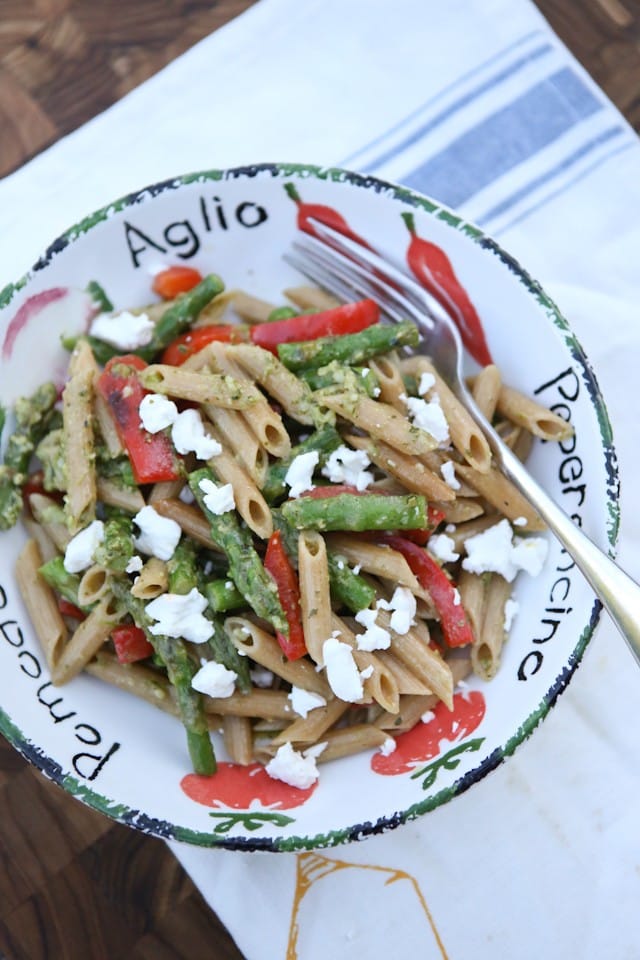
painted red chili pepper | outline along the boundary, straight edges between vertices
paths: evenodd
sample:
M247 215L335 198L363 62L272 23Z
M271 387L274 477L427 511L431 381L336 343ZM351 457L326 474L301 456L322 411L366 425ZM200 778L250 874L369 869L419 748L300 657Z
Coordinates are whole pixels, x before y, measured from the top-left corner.
M280 531L275 531L269 539L264 559L264 566L276 583L278 594L289 628L289 637L277 632L277 638L281 648L288 660L296 660L307 653L301 619L300 594L297 576L282 542Z
M457 278L452 265L446 253L437 245L416 235L414 216L409 211L401 214L411 235L411 239L406 256L407 262L412 272L421 285L436 298L441 305L452 315L460 332L463 343L469 352L480 365L484 366L493 363L480 318L466 291Z
M125 624L114 628L111 633L111 638L114 644L116 655L120 663L130 663L145 659L153 654L153 648L147 639L143 630L133 624L129 625Z
M374 301L367 299L353 303L345 304L329 310L311 314L303 314L282 320L252 326L250 336L253 343L276 354L278 344L292 342L314 340L323 337L356 333L378 322L380 317L380 309Z
M331 207L319 204L305 203L301 198L293 183L289 182L283 185L289 197L296 203L298 208L297 223L299 229L317 237L317 232L309 220L314 219L332 228L343 235L370 249L370 245L361 237L351 229L344 217Z
M86 613L77 606L63 597L59 597L57 603L59 612L63 616L67 616L75 619L82 622L86 617Z
M433 557L422 547L403 537L393 534L382 534L379 540L402 554L423 588L427 590L439 615L444 638L449 647L463 646L473 642L473 632L455 586Z
M146 362L136 355L125 355L110 359L97 381L97 389L107 403L113 418L117 433L130 458L134 477L137 483L144 484L176 479L180 476L178 459L168 436L162 432L151 434L143 428L139 412L140 402L147 393L138 380L136 372L146 367Z
M238 324L222 324L220 325L208 325L190 330L177 337L172 343L168 345L162 355L161 363L178 366L182 364L190 357L201 350L210 343L215 341L232 343L245 341L248 335L246 326Z
M198 270L187 266L175 265L162 270L155 275L152 286L153 291L164 300L173 300L181 293L187 292L200 283L203 278Z

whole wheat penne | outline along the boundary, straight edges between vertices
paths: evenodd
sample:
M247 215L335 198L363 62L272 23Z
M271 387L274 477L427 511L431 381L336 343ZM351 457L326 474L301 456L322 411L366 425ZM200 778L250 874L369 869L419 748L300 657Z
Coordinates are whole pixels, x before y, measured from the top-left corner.
M359 724L330 730L323 735L322 742L326 742L326 748L317 756L317 762L321 763L380 747L389 739L389 735L380 728L370 724Z
M235 763L246 766L253 762L253 742L251 722L248 718L234 715L224 715L223 720L223 735L225 748L231 759Z
M371 462L397 479L405 489L426 496L429 500L454 501L455 493L451 487L422 461L403 453L382 441L347 433L344 439L350 446L366 452Z
M298 540L298 575L299 579L301 615L306 648L312 659L320 666L324 665L323 644L332 634L332 618L327 553L324 538L317 531L305 530L300 532Z
M236 509L247 525L256 535L264 539L268 539L273 531L273 521L271 512L263 496L253 480L231 453L223 447L222 451L213 458L210 462L215 474L222 483L230 483L233 488ZM221 437L211 423L207 423L206 427L209 434L221 442Z
M63 391L63 438L67 480L67 491L65 506L69 526L72 533L80 529L94 519L97 495L94 450L93 415L94 385L98 370L89 345L86 340L79 340L71 355L69 366L69 378Z
M480 472L486 472L491 462L491 450L483 432L440 375L429 359L423 356L413 356L401 362L403 370L417 376L427 373L435 378L435 391L449 426L451 442L465 460Z
M105 504L119 508L133 514L138 512L145 504L144 499L139 489L127 487L107 478L98 477L96 486L98 499Z
M326 698L332 694L324 677L317 672L313 664L303 659L292 661L286 659L275 637L246 618L234 616L225 619L224 628L230 639L239 651L251 657L254 661L293 685L302 689L318 693Z
M349 704L337 698L333 698L327 702L325 706L320 706L310 711L306 717L298 717L280 732L276 734L272 741L275 746L286 742L290 742L295 744L306 745L318 742L327 730L331 728L344 714L349 708Z
M223 716L228 715L275 720L290 720L294 714L292 710L288 693L280 690L254 688L247 693L234 692L231 696L222 698L215 698L207 696L203 698L205 711Z
M380 392L380 399L384 402L390 404L405 414L406 408L403 397L406 393L406 389L400 368L399 368L395 351L385 355L381 355L368 361L368 366L374 373L378 381Z
M412 729L425 713L432 711L440 702L438 697L434 693L424 696L409 695L401 697L400 706L397 714L384 714L375 721L375 725L384 730L388 730L396 734ZM462 680L470 674L471 670L470 656L452 658L448 663L451 672L454 688Z
M399 692L397 683L394 675L379 657L379 651L373 652L357 649L357 636L346 621L334 613L332 617L332 630L338 633L341 641L349 644L353 649L354 660L360 672L364 673L363 688L364 700L373 700L377 703L386 711L392 712L398 708L399 700Z
M467 464L458 464L456 470L485 500L511 521L521 517L526 518L526 524L521 527L522 531L541 531L545 529L545 524L532 506L508 479L496 467L491 467L488 472L482 473Z
M90 607L109 592L109 574L104 568L96 564L94 564L81 574L78 589L78 603L81 608Z
M222 444L232 451L238 461L243 465L257 487L261 489L266 479L269 463L267 451L263 448L240 411L217 409L210 405L204 405L203 409L210 422L215 422L217 433Z
M159 500L171 499L178 497L185 485L184 480L181 478L174 480L162 481L155 483L152 487L148 497L148 503L153 504Z
M240 410L250 408L260 402L264 402L260 393L252 384L245 380L237 380L231 376L212 373L206 368L197 371L163 364L151 364L139 372L138 376L144 387L155 392L203 404L210 404L216 407Z
M375 653L377 658L394 678L399 696L410 694L426 695L431 693L431 689L425 681L417 677L403 661L396 657L391 650L380 650ZM389 713L398 712L391 710Z
M369 574L409 588L414 595L430 603L430 596L421 586L402 555L389 547L367 542L345 534L332 533L327 536L327 544L331 552L342 557L350 564Z
M370 398L363 394L356 395L352 392L337 389L329 391L322 391L321 403L345 420L365 431L371 436L408 455L419 456L434 449L437 444L433 437L424 430L412 425L410 421L391 405Z
M67 628L58 608L54 592L38 573L43 561L37 542L30 538L19 553L15 569L18 588L50 669L53 669L58 662L67 640L68 634Z
M471 656L471 661L474 672L485 680L492 679L498 670L502 648L506 637L505 622L505 608L513 589L512 584L497 574L493 574L487 588L486 602L482 626L476 642L472 645Z
M176 521L186 535L190 537L198 543L216 550L220 549L211 537L209 524L202 513L198 508L176 499L154 501L153 508L160 514Z
M471 390L474 401L487 420L491 422L495 412L502 383L502 379L498 367L494 364L489 364L480 371L471 382Z
M94 391L93 401L94 407L94 412L97 428L106 447L110 457L114 458L123 454L124 450L105 399L100 393Z
M69 681L81 671L107 640L112 630L122 619L122 610L111 595L106 595L98 602L85 619L78 626L52 669L52 680L55 685L61 685Z
M451 502L433 502L433 506L441 511L447 524L459 524L468 522L480 517L485 513L485 506L482 501L477 498L466 498L458 498Z
M100 650L94 659L86 664L85 669L89 674L98 678L132 694L175 716L178 716L178 709L171 691L171 686L166 676L141 664L120 664L115 655L105 650Z
M486 596L486 578L462 569L458 576L457 587L462 605L470 622L474 636L477 640L480 636L484 616Z
M44 528L34 520L29 517L25 517L23 522L30 539L35 539L43 564L59 555L57 547Z
M64 553L72 535L64 520L64 514L54 499L40 493L31 493L29 497L29 505L34 518L56 546L60 553Z
M285 296L294 304L302 310L314 310L323 311L332 309L340 305L340 301L335 297L320 288L306 285L302 285L297 287L288 288L283 291Z
M146 600L154 599L167 591L168 587L168 570L165 562L155 557L150 557L146 561L131 586L131 595Z
M275 309L275 305L269 302L251 295L242 290L234 291L233 302L233 308L239 317L248 323L256 324L266 321L271 313Z
M307 384L292 373L274 356L268 351L254 345L236 344L228 347L229 356L238 362L282 407L287 414L300 423L310 425L314 423L314 402Z
M430 648L424 637L421 637L416 629L412 627L406 634L399 634L392 630L390 624L391 617L388 611L379 610L376 621L391 634L391 652L414 672L420 679L427 683L430 689L451 708L452 701L453 681L451 671L445 660L436 652Z
M554 441L561 441L569 438L573 433L573 428L571 424L559 416L519 391L503 384L498 395L497 406L497 412L511 421L523 427L534 435L542 439Z

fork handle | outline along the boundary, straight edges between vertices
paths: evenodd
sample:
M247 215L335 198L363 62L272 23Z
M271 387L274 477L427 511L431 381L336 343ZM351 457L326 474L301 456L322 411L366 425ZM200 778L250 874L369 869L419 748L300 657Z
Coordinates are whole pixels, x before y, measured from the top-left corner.
M636 659L640 664L640 586L602 551L567 515L540 486L509 448L498 438L488 437L500 466L505 474L536 509L579 568L597 595L629 646Z

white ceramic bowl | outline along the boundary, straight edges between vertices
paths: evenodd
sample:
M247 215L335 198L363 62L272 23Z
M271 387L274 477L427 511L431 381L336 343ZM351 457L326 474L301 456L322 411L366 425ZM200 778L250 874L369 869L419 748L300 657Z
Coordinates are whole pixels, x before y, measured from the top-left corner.
M280 304L283 289L302 281L281 259L295 236L297 218L313 211L295 205L284 185L294 184L303 204L320 204L338 211L357 234L402 263L410 240L401 212L412 211L418 234L443 248L481 317L489 347L506 380L572 420L576 436L563 444L537 443L529 464L535 476L604 550L613 551L618 527L617 475L607 414L592 372L567 323L543 291L510 256L477 229L438 204L407 189L345 171L297 165L263 165L184 176L140 190L85 218L52 244L27 276L0 294L0 402L5 408L46 379L62 379L67 357L59 345L59 333L84 327L87 299L81 292L90 280L99 280L119 308L148 302L152 269L180 261L221 275L228 288L242 288ZM537 578L520 577L515 590L519 608L497 677L489 683L470 679L468 692L456 694L456 716L422 728L418 754L423 760L395 773L375 771L371 753L323 765L318 786L307 794L229 766L197 803L183 788L190 767L180 722L86 675L55 689L16 588L13 565L26 533L18 527L0 536L0 730L21 753L74 796L119 821L149 833L203 845L242 849L292 850L334 845L393 827L453 799L500 764L532 732L570 680L597 623L600 607L566 553L552 540L544 570Z

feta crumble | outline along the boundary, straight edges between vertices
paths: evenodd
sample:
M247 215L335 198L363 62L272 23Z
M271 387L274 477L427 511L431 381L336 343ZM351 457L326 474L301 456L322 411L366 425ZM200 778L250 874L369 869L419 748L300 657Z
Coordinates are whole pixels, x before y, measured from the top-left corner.
M362 450L354 450L346 445L342 445L332 452L322 469L321 473L333 483L343 483L355 486L358 491L364 491L373 480L373 475L367 468L372 464L366 452Z
M178 416L178 408L174 402L162 394L151 393L144 396L139 406L139 413L143 427L150 433L154 434L172 425Z
M384 756L388 756L394 752L397 745L395 739L391 737L387 737L379 747L379 752Z
M425 370L421 375L418 387L418 393L422 396L426 395L436 385L436 380L433 374Z
M177 452L184 455L191 452L195 453L197 459L206 461L222 453L222 447L218 441L206 433L202 419L199 412L192 408L188 408L177 415L172 427L171 438Z
M250 670L250 677L253 684L260 688L267 688L271 687L274 679L274 674L269 670L260 666L257 666Z
M427 548L432 555L437 559L443 562L454 562L459 559L459 554L454 550L455 542L450 536L444 534L432 535L427 542Z
M484 531L465 540L466 557L462 562L463 568L473 573L496 572L509 582L514 579L519 570L524 570L534 577L540 572L546 558L548 547L547 541L539 537L524 538L514 537L510 522L506 518Z
M125 572L130 573L136 573L141 571L143 567L143 563L142 558L138 555L133 555L129 560L125 568Z
M326 699L319 694L293 686L288 696L294 712L306 719L309 712L319 707L326 705Z
M212 481L207 478L202 478L199 483L199 488L204 494L204 504L210 512L216 515L221 515L235 509L235 502L233 488L231 484L227 484L218 486Z
M316 755L312 755L309 751L304 753L294 750L290 742L286 742L280 746L276 754L265 767L267 774L274 779L280 780L300 789L309 789L317 780L319 775L316 764Z
M363 683L353 656L352 648L346 643L339 641L335 635L324 642L322 654L330 687L336 696L346 702L355 702L361 699L363 695Z
M461 485L456 476L455 471L455 466L453 461L445 461L440 468L440 472L445 482L451 489L456 490L460 489Z
M422 723L428 723L435 719L435 712L431 710L427 710L421 715L420 719Z
M306 491L314 489L313 477L313 473L319 461L319 455L318 451L309 451L295 457L289 466L284 478L284 483L290 487L290 498L296 498Z
M376 604L376 607L391 611L390 624L391 630L400 635L406 634L409 630L414 620L417 607L416 599L409 588L400 586L395 589L390 601L383 599L379 599Z
M146 313L134 314L126 310L116 314L99 314L94 320L89 331L91 335L121 350L133 350L148 344L152 339L155 326Z
M177 522L170 518L162 516L150 505L146 505L133 518L134 522L138 527L140 532L138 536L134 536L134 544L138 550L145 554L154 556L159 559L165 561L170 560L181 537L181 529Z
M149 627L151 634L185 639L193 643L205 642L214 634L213 624L202 614L207 606L207 599L194 587L187 595L165 593L146 604L145 610L149 617L157 622Z
M236 680L238 676L236 672L228 669L222 664L215 661L209 661L203 660L200 668L192 679L191 686L200 693L217 698L228 698L234 693Z
M356 635L357 649L364 651L371 651L381 649L388 649L391 642L391 634L381 626L376 623L378 608L375 608L366 608L357 612L355 615L356 622L365 627L365 632Z
M99 520L94 520L86 527L80 531L71 539L67 545L63 562L64 569L70 573L78 573L87 569L93 562L95 551L104 538L104 523Z
M504 610L504 631L508 633L511 628L513 621L519 610L519 606L518 602L512 599L507 599Z
M436 397L429 402L423 399L401 395L406 405L413 424L429 433L439 444L449 443L450 437L447 421L439 401Z

